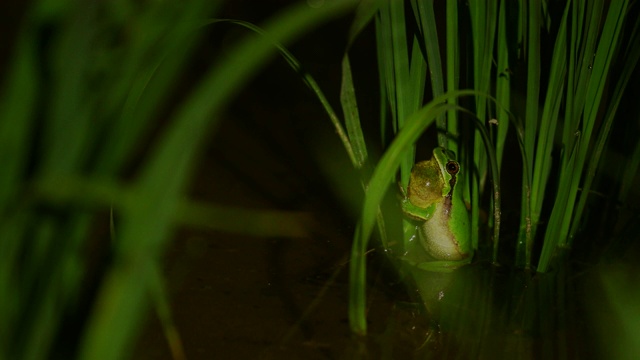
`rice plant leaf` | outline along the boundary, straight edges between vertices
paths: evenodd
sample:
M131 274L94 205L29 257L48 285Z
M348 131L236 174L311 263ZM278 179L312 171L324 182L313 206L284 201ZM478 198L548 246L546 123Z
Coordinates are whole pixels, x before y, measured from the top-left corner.
M381 75L384 79L385 92L391 107L391 112L394 124L394 132L402 129L407 118L421 107L423 99L426 68L426 63L417 45L415 38L407 38L404 2L391 1L380 8L377 25L380 62L390 64L379 68L383 71ZM400 181L405 187L408 182L409 175L414 163L415 148L411 145L403 158L401 166Z
M442 64L436 24L436 18L433 6L433 0L421 1L412 0L412 5L420 27L422 34L423 45L425 49L429 70L433 97L436 97L444 93L444 82ZM447 145L448 141L446 131L448 128L446 121L446 117L443 115L436 120L437 127L442 130L438 132L438 144L443 147ZM457 149L448 149L454 151Z
M348 37L347 46L342 62L342 77L340 97L347 130L351 146L353 150L353 164L356 169L360 169L366 161L368 156L365 142L360 123L357 102L348 52L356 38L361 32L367 24L369 24L383 3L383 0L368 0L361 1L355 12L355 17L351 25Z
M510 84L511 80L511 71L509 68L509 52L507 32L507 6L506 2L501 2L498 16L497 57L496 100L503 106L496 110L496 117L499 123L495 127L497 130L497 136L495 140L496 155L499 168L501 168L505 141L509 127L509 121L510 99L511 88Z
M538 131L538 138L535 153L532 157L534 162L532 174L533 178L531 190L532 236L535 236L551 166L550 159L555 132L556 127L558 123L558 116L563 93L565 86L567 45L566 41L567 33L568 14L570 7L567 5L563 14L558 31L551 61L551 67L544 106Z
M524 139L525 150L528 155L529 163L525 165L527 166L530 174L533 170L533 158L537 128L538 130L539 115L540 77L541 60L540 57L540 42L541 12L540 5L535 2L529 2L528 33L528 37L527 42L528 46L527 53L527 84L525 116L524 131L525 138Z
M457 1L446 1L446 46L446 90L450 92L458 90L458 83L460 75L459 62L459 53L458 18ZM446 147L455 153L460 154L458 147L458 142L454 140L458 135L458 125L457 112L454 110L450 110L447 115L447 130L453 139L448 139ZM470 200L468 185L465 190L465 199L467 202ZM454 97L448 100L449 104L456 105L458 99Z
M532 256L533 242L531 209L531 196L532 178L535 142L539 121L540 77L541 60L540 54L541 6L537 2L529 1L528 7L526 49L527 67L527 79L524 128L517 133L522 135L522 150L525 161L523 161L522 196L521 204L524 210L521 212L519 242L524 242L526 246L524 257L516 255L516 263L524 263L525 268L530 268Z
M350 143L353 150L355 159L354 166L357 169L361 169L367 159L367 151L363 133L361 128L357 102L350 64L349 58L346 53L342 61L342 77L340 97L342 107L345 118L345 122Z

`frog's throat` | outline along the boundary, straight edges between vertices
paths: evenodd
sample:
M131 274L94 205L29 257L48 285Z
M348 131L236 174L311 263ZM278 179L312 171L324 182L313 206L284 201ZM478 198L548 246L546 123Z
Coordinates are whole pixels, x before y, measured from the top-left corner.
M449 224L452 207L452 199L456 181L456 176L452 176L449 182L451 189L440 204L436 204L436 208L432 217L426 221L421 228L424 248L430 256L437 260L455 261L466 259L469 255L461 251L459 242L452 233Z
M440 209L436 209L432 218L424 222L420 228L422 244L429 256L436 260L445 260L450 261L466 259L469 255L461 251L459 242L451 231L449 222L451 214L452 202L452 197L446 196L444 201L436 205Z

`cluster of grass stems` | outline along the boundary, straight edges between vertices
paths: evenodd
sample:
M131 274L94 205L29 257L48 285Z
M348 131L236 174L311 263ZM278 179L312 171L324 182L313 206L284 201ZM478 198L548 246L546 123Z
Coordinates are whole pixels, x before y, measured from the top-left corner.
M129 1L95 2L41 0L33 2L25 18L3 81L0 115L0 162L3 174L0 180L0 320L0 357L40 359L62 351L55 345L79 298L88 294L83 289L84 273L92 266L85 257L97 221L109 219L112 257L96 290L72 354L85 359L119 359L129 350L148 303L153 303L163 323L176 358L183 357L179 338L173 327L159 261L176 224L264 235L298 236L302 231L293 214L278 211L262 212L200 204L183 198L204 137L215 126L220 110L231 97L277 50L298 72L302 67L283 45L323 22L356 9L342 65L341 120L309 73L301 73L304 82L318 95L356 170L372 165L372 176L362 180L365 195L350 262L350 322L353 332L365 334L366 252L376 224L384 247L388 245L381 202L400 170L400 184L406 188L420 136L435 123L439 145L455 151L464 170L465 200L471 204L471 231L474 250L481 244L480 208L491 208L491 260L497 261L500 231L500 175L509 129L519 145L522 177L520 232L515 241L515 266L547 272L558 249L572 246L620 101L640 55L639 20L628 1L567 1L558 13L545 1L446 1L443 18L437 16L433 0L382 1L327 1L318 9L301 4L280 13L261 28L239 21L208 19L220 4L211 1L151 2L142 6ZM123 175L150 123L157 119L203 28L223 20L258 32L237 43L206 74L183 101L167 115L167 123L127 182ZM377 163L371 164L360 120L348 49L371 22L375 27L380 80L380 138L387 148ZM524 106L515 106L512 75L518 70L526 75ZM617 199L625 199L637 168L637 161L626 166ZM256 218L276 219L291 226L274 228ZM535 264L534 241L542 241L542 249ZM540 49L553 43L549 58Z
M470 1L464 5L454 1L446 2L445 18L435 16L434 1L415 1L405 2L382 2L375 16L381 92L381 128L385 129L388 115L395 134L369 180L363 210L354 240L351 268L352 284L364 284L365 252L379 214L379 205L399 168L401 185L406 188L410 172L415 160L415 145L421 134L434 122L438 131L438 145L457 152L464 171L465 200L471 204L471 232L473 248L478 249L480 230L480 208L490 208L492 262L497 263L501 218L501 201L500 174L509 128L517 139L521 161L521 221L515 247L514 262L517 267L545 272L549 270L559 249L570 247L580 226L593 183L619 104L640 56L637 9L630 9L626 0L613 3L578 1L564 3L561 11L551 11L543 1L498 2ZM352 287L350 320L355 331L365 333L364 303L365 288ZM512 77L516 71L525 72L524 105L519 107L514 99L520 90L513 84ZM637 166L626 166L622 178L628 184L636 173ZM542 249L534 266L534 243L542 241ZM484 191L491 191L490 204L481 202ZM543 45L553 49L549 58L544 56ZM542 44L542 32L551 43ZM608 194L614 199L627 194ZM439 36L437 24L446 32ZM507 173L518 171L511 166ZM405 232L405 243L410 239Z

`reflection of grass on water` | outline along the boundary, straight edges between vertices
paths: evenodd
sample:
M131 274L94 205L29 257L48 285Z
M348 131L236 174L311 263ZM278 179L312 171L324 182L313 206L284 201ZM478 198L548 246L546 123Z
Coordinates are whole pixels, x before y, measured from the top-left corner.
M182 199L205 131L215 126L218 111L277 48L297 71L300 64L281 46L320 23L347 11L354 2L328 1L316 10L302 4L279 15L263 28L266 35L238 42L169 115L167 124L129 183L122 176L152 122L158 118L207 18L215 10L210 1L191 1L188 6L158 1L141 7L123 0L99 4L54 0L34 3L27 14L3 82L0 116L0 297L0 358L46 358L53 356L120 359L126 352L141 322L149 297L163 322L176 359L184 357L173 325L158 263L174 223L264 235L299 236L300 214L221 208ZM634 122L615 122L626 99L625 94L640 55L637 8L626 2L572 2L564 8L546 8L534 0L521 9L508 2L469 2L468 7L449 0L443 9L434 9L432 1L388 2L362 2L348 36L350 47L368 23L375 23L380 76L382 140L387 149L376 165L368 156L368 149L360 122L357 98L358 83L347 52L343 59L342 122L311 77L303 73L303 80L318 94L356 170L373 168L372 177L362 179L366 195L354 240L351 268L350 322L354 333L366 334L365 301L365 253L376 223L384 247L405 246L386 224L393 216L379 206L400 168L400 183L406 187L418 139L435 121L439 144L456 152L464 170L465 199L471 204L471 231L477 258L544 272L564 265L554 263L554 255L575 244L593 189L607 189L606 198L624 201L632 190L638 161L626 161L612 179L598 177L600 160L615 126L621 134L637 134ZM509 306L493 308L497 294L489 285L475 294L480 308L473 323L460 323L466 337L480 336L467 330L488 331L492 316L504 316ZM508 196L521 198L519 235L500 245L500 199ZM498 169L505 183L517 170L502 163L511 137L519 146L521 193L508 194L498 186ZM608 277L602 288L620 313L630 306L616 277ZM111 209L111 244L95 241L95 223L105 219ZM108 249L111 256L99 270L84 256L90 248ZM558 270L557 280L549 308L567 306L563 299L564 278ZM491 245L481 235L480 209L492 209L487 226L494 229ZM640 143L621 135L629 159L638 159ZM96 288L85 289L89 274L105 271ZM511 260L497 259L498 250L515 249ZM68 319L81 316L80 328L68 332ZM450 291L471 298L472 292L459 284ZM529 324L535 315L526 308L518 313ZM622 318L621 331L627 335L636 329ZM443 321L456 311L448 312L442 310ZM513 277L532 275L518 270ZM275 220L289 226L272 227ZM234 22L258 31L248 23ZM83 301L92 306L76 308ZM618 181L620 185L598 186Z

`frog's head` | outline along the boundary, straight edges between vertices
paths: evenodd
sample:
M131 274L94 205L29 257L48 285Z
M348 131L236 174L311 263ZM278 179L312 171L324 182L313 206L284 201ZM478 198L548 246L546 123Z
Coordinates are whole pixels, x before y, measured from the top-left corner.
M459 165L450 151L438 147L433 150L433 155L431 159L417 163L412 170L407 191L407 198L413 205L419 208L427 208L433 204L443 201L448 197L451 198L456 181L456 176L460 169Z

